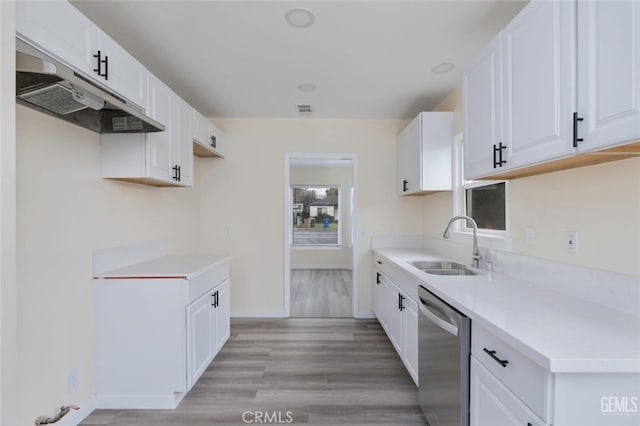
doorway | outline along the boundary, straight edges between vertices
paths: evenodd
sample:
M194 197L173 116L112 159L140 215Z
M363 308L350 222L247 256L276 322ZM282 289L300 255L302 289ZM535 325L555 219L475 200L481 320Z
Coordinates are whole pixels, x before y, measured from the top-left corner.
M356 191L355 178L356 156L352 154L286 154L285 159L285 278L285 308L287 317L326 318L355 317L357 313L356 270L354 262L355 244L355 201Z

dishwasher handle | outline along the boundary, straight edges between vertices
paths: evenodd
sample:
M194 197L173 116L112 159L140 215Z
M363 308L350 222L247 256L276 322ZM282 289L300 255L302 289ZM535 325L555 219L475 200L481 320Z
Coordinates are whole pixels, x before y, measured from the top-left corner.
M442 319L435 314L427 307L427 303L424 299L420 297L420 301L419 308L422 314L426 316L429 320L442 329L446 331L454 336L458 336L459 329L456 324L453 324ZM444 315L444 312L441 313Z

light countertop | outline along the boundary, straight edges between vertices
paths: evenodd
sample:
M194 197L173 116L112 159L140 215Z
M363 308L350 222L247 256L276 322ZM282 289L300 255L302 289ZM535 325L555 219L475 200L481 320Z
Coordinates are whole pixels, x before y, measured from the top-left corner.
M177 278L192 279L221 264L230 260L230 256L164 256L120 268L107 271L96 275L94 278L99 279L147 278Z
M443 276L427 274L409 265L406 261L443 259L443 257L417 249L408 250L396 249L375 249L377 254L415 276L424 287L514 347L547 370L557 373L640 373L640 317L576 298L528 281L493 272L474 276Z

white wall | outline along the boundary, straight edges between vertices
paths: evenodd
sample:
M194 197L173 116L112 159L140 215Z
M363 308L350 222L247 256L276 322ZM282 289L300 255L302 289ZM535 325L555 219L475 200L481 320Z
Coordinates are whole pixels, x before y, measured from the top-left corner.
M640 276L640 158L637 158L512 180L511 185L511 217L512 251L515 253L621 273ZM453 201L451 193L441 193L423 197L423 223L424 235L442 239L442 233L453 214ZM460 91L456 90L439 105L435 110L456 112L456 132L462 131ZM564 231L578 231L578 253L573 256L564 250ZM535 227L536 241L534 246L526 246L525 241L525 229L529 226Z
M15 390L18 384L16 337L17 318L16 293L16 230L15 223L16 217L15 192L16 188L15 163L15 6L13 2L2 1L0 5L0 117L2 121L0 125L0 425L10 426L18 424L16 407L18 399Z
M307 267L339 266L351 268L352 264L352 251L349 246L350 240L351 225L349 203L349 194L352 183L352 165L334 165L330 166L290 166L290 185L331 185L340 187L340 197L338 209L341 235L341 246L337 248L329 248L313 249L292 247L290 260L292 269Z
M17 111L17 196L18 318L19 385L17 391L19 402L19 421L15 425L30 425L38 415L52 415L61 404L83 404L94 394L94 353L92 267L91 254L96 249L152 240L166 240L171 253L191 253L197 251L199 217L198 208L198 189L164 189L104 180L100 176L100 140L99 135L19 105ZM67 393L67 375L74 370L78 371L79 387L76 393Z
M354 153L358 155L358 192L357 207L359 228L356 261L360 269L358 288L360 311L371 311L371 275L370 234L420 234L422 226L420 204L421 198L395 196L395 139L399 130L406 125L406 121L381 120L287 119L219 119L215 123L226 132L228 142L225 160L203 159L200 164L201 206L201 220L200 233L202 251L228 253L232 256L231 269L232 288L231 301L233 311L282 314L284 310L284 153L322 152L331 153ZM264 205L260 221L256 221L253 212L253 205Z

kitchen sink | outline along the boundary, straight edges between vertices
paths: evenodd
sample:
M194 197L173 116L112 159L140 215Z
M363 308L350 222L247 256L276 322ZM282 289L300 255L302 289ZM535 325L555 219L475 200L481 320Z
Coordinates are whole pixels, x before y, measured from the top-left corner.
M477 273L458 263L446 261L410 261L409 264L426 273L431 274L440 275L459 276L476 275Z

